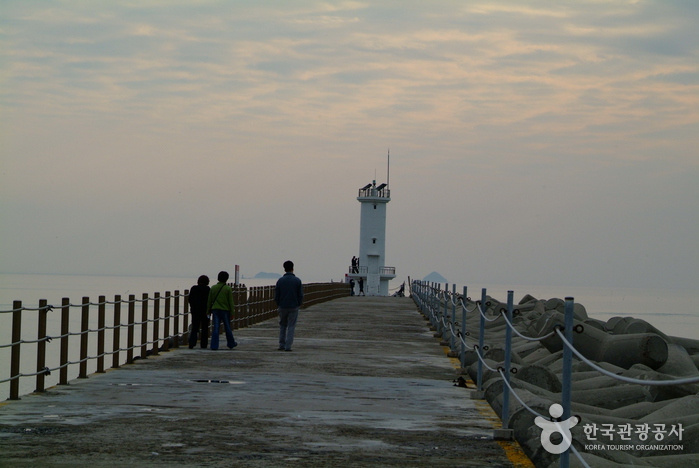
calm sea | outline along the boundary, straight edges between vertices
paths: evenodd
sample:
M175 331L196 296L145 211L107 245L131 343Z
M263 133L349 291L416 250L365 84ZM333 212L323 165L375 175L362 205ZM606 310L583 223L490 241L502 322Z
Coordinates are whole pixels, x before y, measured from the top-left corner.
M668 335L699 339L699 291L679 289L608 288L596 287L558 287L536 286L511 286L492 285L488 286L469 287L468 294L472 299L480 299L481 287L486 287L489 295L506 303L508 290L513 290L515 305L526 293L540 299L574 297L576 303L584 305L589 317L605 321L616 316L629 316L645 320Z
M699 335L699 291L689 290L657 289L560 287L531 286L469 285L467 294L473 298L480 298L482 287L486 287L489 295L506 303L508 290L513 290L515 304L526 294L542 299L571 296L578 302L584 305L590 317L604 320L616 316L631 316L646 320L667 334L697 339ZM139 298L146 292L151 298L156 291L164 295L167 290L173 294L176 289L182 293L196 283L196 278L50 275L20 275L0 274L0 311L12 310L13 300L21 300L24 307L36 308L40 299L47 299L49 304L59 306L63 297L68 297L72 304L79 304L84 296L89 297L92 302L97 302L100 295L104 295L111 302L117 294L126 300L131 293ZM23 317L22 340L36 340L36 312L25 311ZM23 345L21 373L34 373L36 368L35 345ZM0 345L11 343L11 313L0 313ZM8 379L9 375L10 348L0 348L0 380ZM60 335L60 311L49 312L48 336ZM34 378L28 377L20 380L20 394L32 392L35 387ZM248 286L261 286L275 284L273 279L244 279L240 281ZM71 316L75 318L75 323L71 325L71 332L79 331L80 311L71 309ZM0 402L9 396L9 383L0 383ZM56 372L46 379L47 386L57 384L58 376ZM69 359L74 362L79 359L77 349L72 349ZM72 366L69 375L70 379L77 377L78 366ZM96 364L93 359L88 366L88 373L95 372ZM389 287L396 288L401 284L395 280ZM49 346L57 347L58 340L54 340ZM49 367L56 367L57 363L46 362ZM461 293L463 285L457 285L457 291ZM76 337L73 341L77 348L79 341ZM92 356L97 354L94 349L88 353ZM91 323L90 328L97 328L96 324Z
M49 305L60 307L63 297L69 298L71 304L80 304L83 297L89 297L91 302L97 303L101 295L106 296L106 301L113 301L115 295L121 295L124 301L132 294L139 300L145 292L151 297L157 292L164 296L167 291L173 294L177 290L181 294L196 284L197 278L163 277L91 276L23 274L0 274L0 346L11 343L11 333L12 313L1 313L12 309L13 301L20 300L25 308L37 308L40 299L47 299ZM37 340L37 311L24 311L22 317L22 339L26 341ZM20 372L24 374L36 373L36 344L22 345ZM48 313L47 336L60 336L60 308ZM11 351L9 347L0 349L0 381L10 377L10 361ZM60 365L58 358L59 340L53 340L48 346L46 366L54 369ZM71 308L70 333L80 332L81 308ZM35 377L20 378L20 394L30 393L36 388ZM68 360L75 362L79 360L79 337L73 336ZM275 279L240 279L247 286L262 286L274 284ZM0 383L0 402L9 396L9 383ZM46 387L57 384L59 376L57 371L46 377ZM97 356L94 334L90 338L89 356ZM92 307L90 329L97 329L96 309ZM69 366L69 379L77 378L79 365ZM106 350L112 349L111 333L106 332ZM96 360L89 360L88 373L96 372ZM122 333L121 348L126 348L126 334ZM111 326L109 306L107 307L107 326ZM108 367L111 363L111 356L106 356L105 362ZM122 309L122 323L125 322L125 305ZM137 305L136 317L140 321L140 310ZM216 277L210 276L214 284Z

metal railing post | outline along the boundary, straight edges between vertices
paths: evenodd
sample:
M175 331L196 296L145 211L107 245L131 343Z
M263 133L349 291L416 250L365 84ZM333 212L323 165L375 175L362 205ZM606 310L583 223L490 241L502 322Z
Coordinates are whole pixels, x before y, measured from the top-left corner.
M183 306L183 343L186 343L189 337L188 325L189 307L189 290L185 289L183 295L184 293Z
M435 315L436 327L437 336L442 337L441 316L441 306L440 302L441 288L441 283L435 283L434 304Z
M455 352L456 349L455 344L455 324L456 302L456 286L454 283L452 286L452 293L451 300L452 306L451 323L450 344L451 352Z
M47 327L47 319L48 311L46 298L39 301L38 330L37 361L36 392L44 392L45 390L46 349L47 339L46 331Z
M19 387L21 340L22 301L13 301L12 326L11 366L10 375L10 400L19 400Z
M466 310L467 294L467 286L463 286L462 312L462 338L463 342L461 345L461 367L465 369L466 349L465 341L466 339L466 324L467 314Z
M447 325L443 322L447 322L449 318L448 315L448 302L449 298L448 294L449 292L448 283L445 283L444 296L444 307L442 317L443 315L442 324L442 337L444 337L444 334L447 330ZM441 308L441 303L440 306Z
M562 385L561 397L563 410L562 419L564 421L568 420L571 416L572 371L572 351L569 347L564 345L563 348L563 362ZM566 340L573 346L574 309L574 297L565 297L564 320L564 333ZM560 455L560 468L569 468L569 463L570 447Z
M154 295L154 303L153 312L154 316L153 321L153 342L152 355L158 355L159 351L159 341L160 319L160 293L156 292Z
M233 312L231 315L231 327L233 331L237 330L239 327L239 322L241 298L241 287L239 283L234 285L233 289L234 303Z
M106 296L98 296L98 330L97 334L98 338L97 345L97 366L96 373L104 373L104 362L105 340L105 308Z
M142 302L141 306L142 310L141 327L141 358L147 358L148 330L148 294L143 292L142 298Z
M431 312L432 296L431 283L423 283L423 298L425 313L426 316L429 320L431 324L433 320Z
M512 328L508 325L506 329L505 358L504 365L504 378L509 385L510 377L511 360L512 338ZM509 398L510 394L508 385L503 385L503 392L502 421L502 427L506 429L509 427ZM509 322L512 323L513 307L513 291L508 291L507 300L507 310L506 312Z
M120 339L121 331L121 295L115 295L114 303L113 316L113 347L112 364L112 368L116 368L120 367L119 351L121 338Z
M67 365L69 357L69 326L70 304L69 298L62 298L61 327L60 364L60 370L59 385L68 385L68 372Z
M485 325L485 320L483 314L485 313L486 293L486 288L482 288L482 295L481 299L480 308L482 313L479 314L480 318L479 335L479 340L478 351L481 357L482 358L483 356ZM483 392L482 380L483 376L483 364L482 359L478 360L477 379L477 392Z
M90 302L89 297L83 297L82 300L81 326L80 343L80 368L78 378L87 378L87 367L88 345L89 314Z
M164 332L163 336L164 338L163 351L169 351L170 345L170 315L171 311L170 308L171 298L170 291L165 291L165 301L164 324Z
M135 295L129 295L128 314L127 344L127 356L126 363L133 363L134 332L135 312Z
M174 339L174 347L178 348L180 343L180 330L179 326L180 322L180 294L179 290L174 290L174 329L173 333Z
M433 311L434 301L434 283L431 282L430 281L426 287L427 289L426 293L427 299L427 308L430 322L434 328L435 326L435 320Z

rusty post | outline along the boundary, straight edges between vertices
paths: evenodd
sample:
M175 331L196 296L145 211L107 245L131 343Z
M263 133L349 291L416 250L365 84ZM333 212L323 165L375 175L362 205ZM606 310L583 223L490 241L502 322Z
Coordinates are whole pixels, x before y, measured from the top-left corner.
M232 330L235 330L239 328L239 322L241 307L241 289L242 289L240 284L236 284L233 289L234 293L234 300L235 302L233 315L232 320Z
M87 368L88 346L89 313L89 297L82 297L81 329L80 340L80 369L78 378L87 378Z
M121 299L121 295L115 295L114 303L113 330L113 347L112 364L112 368L116 368L120 367L119 351L121 344L121 305L122 301Z
M252 326L258 319L263 307L263 298L262 287L256 287L256 296L255 300L256 304L255 308L255 312L248 323L248 326Z
M272 318L274 302L274 287L272 286L268 286L267 291L267 312L265 316L265 320Z
M171 296L169 291L165 291L165 301L164 324L164 332L163 336L164 338L163 351L169 351L170 343L170 308Z
M62 301L61 326L61 337L60 360L60 370L59 385L68 385L68 370L67 365L69 357L69 326L70 304L69 298L63 298Z
M96 373L104 373L104 362L105 340L105 318L106 296L98 296L98 334L97 354L98 356Z
M157 291L154 295L154 314L153 339L153 343L152 354L156 356L159 352L159 342L160 320L160 293Z
M20 364L21 338L22 301L13 301L12 326L12 339L11 356L10 383L10 400L19 400L19 386Z
M241 328L245 327L246 320L252 308L251 302L252 302L253 291L253 287L248 287L245 292L246 298L245 306L243 310L244 312L241 322Z
M268 311L268 286L262 286L260 292L260 305L261 305L259 314L254 323L259 323L266 319Z
M255 315L257 307L257 287L250 287L248 291L248 309L247 307L245 318L242 324L243 327L246 328L248 327L250 323L251 317Z
M126 363L133 363L134 332L135 312L135 295L129 295L128 314L128 321L127 344L127 358Z
M38 332L37 336L38 340L37 347L37 363L36 392L45 392L46 345L47 339L46 333L48 308L47 308L47 299L42 299L39 301L38 322Z
M142 300L142 313L141 336L141 358L147 358L148 330L147 323L148 325L148 294L143 293Z
M183 311L183 343L187 343L189 338L188 322L189 308L189 290L184 290Z
M247 308L248 294L248 288L244 285L239 285L239 297L237 315L236 328L242 328L243 319L246 313Z
M263 313L265 304L264 303L264 287L258 287L257 296L257 309L255 315L252 319L249 325L251 326L257 323L260 319L261 314Z
M246 288L246 299L244 307L241 310L242 313L240 318L239 325L240 328L245 328L246 324L246 321L252 307L251 303L253 299L253 287L248 287L250 288Z
M173 334L174 338L174 347L179 347L180 340L179 317L180 319L179 301L180 295L178 290L174 290L174 330Z
M248 289L242 284L238 284L236 297L235 316L234 326L236 330L237 329L241 328L241 321L244 313L247 297L246 293Z

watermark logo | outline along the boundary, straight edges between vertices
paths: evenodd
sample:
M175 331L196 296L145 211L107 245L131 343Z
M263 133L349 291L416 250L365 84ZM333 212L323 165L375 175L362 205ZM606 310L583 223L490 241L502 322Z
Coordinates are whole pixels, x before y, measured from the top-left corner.
M629 423L616 425L612 424L604 424L588 423L582 426L586 441L584 447L585 451L607 451L611 450L626 451L684 451L684 446L676 442L682 442L684 429L682 424L641 423L633 425ZM534 423L542 429L541 440L542 447L551 454L560 454L569 449L572 443L571 429L582 421L579 416L572 416L564 421L560 419L563 414L563 407L559 404L552 404L549 409L550 420L540 416L535 417ZM563 440L557 444L551 441L551 437L558 432Z
M542 417L537 416L534 421L537 426L542 428L541 441L543 448L548 452L552 454L560 454L566 451L570 446L572 442L571 428L575 426L579 421L579 417L573 416L564 421L557 420L563 415L563 407L559 404L552 404L549 409L549 413L553 420L549 421ZM563 440L558 444L554 444L551 440L551 436L555 433L560 433Z
M633 425L629 423L616 425L612 424L602 424L598 427L597 423L588 423L583 426L586 441L585 450L654 451L684 451L684 445L676 443L682 441L684 429L681 423L677 424L649 423L641 423Z

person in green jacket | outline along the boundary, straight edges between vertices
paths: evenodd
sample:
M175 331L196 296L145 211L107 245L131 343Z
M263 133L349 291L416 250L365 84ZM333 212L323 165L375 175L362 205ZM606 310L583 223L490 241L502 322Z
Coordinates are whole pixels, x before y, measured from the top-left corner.
M223 323L225 331L228 349L232 349L236 347L237 343L234 338L230 324L230 319L234 311L234 301L232 288L226 284L229 278L229 274L225 271L221 271L218 275L218 283L212 287L209 293L207 305L207 309L212 316L213 324L213 332L211 338L211 350L217 350L219 347L219 334L220 324Z

